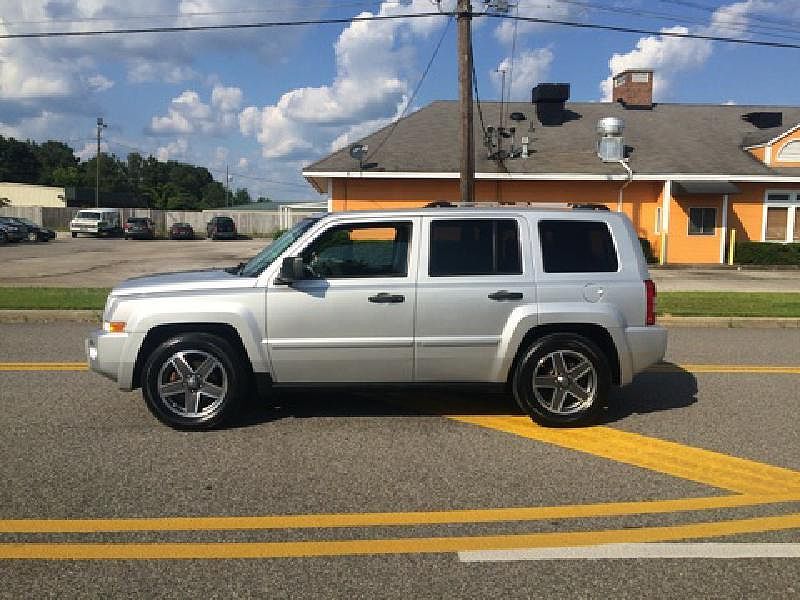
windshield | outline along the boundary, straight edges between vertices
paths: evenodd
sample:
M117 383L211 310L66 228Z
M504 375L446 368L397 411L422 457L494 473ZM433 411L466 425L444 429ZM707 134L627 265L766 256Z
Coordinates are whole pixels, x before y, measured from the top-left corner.
M81 219L101 220L101 213L97 212L83 211L79 211L76 216L76 218Z
M272 263L281 254L319 219L308 218L300 221L293 227L284 233L244 265L239 272L239 275L246 277L253 277L257 276Z

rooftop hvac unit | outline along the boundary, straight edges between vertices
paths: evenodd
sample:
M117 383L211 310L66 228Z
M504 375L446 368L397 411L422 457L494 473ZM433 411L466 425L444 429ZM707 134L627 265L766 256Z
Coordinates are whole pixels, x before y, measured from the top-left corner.
M624 159L624 138L617 136L607 136L599 139L598 144L598 154L603 162L618 162Z
M625 158L625 152L624 139L621 135L624 128L624 124L623 120L615 117L609 117L598 120L596 130L598 135L600 136L597 142L597 153L603 162L619 162Z

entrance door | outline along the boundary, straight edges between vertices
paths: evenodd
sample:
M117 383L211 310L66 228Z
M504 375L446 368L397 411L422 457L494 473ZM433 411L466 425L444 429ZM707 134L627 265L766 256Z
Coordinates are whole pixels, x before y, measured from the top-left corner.
M301 251L308 278L295 282L290 286L269 282L266 306L267 337L274 378L278 383L343 382L407 382L413 378L413 340L416 264L419 218L343 219L339 222L333 222Z

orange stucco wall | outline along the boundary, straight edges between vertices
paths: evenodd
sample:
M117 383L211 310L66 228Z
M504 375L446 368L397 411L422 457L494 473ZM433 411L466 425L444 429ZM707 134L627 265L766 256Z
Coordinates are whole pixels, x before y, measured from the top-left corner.
M719 263L721 238L732 228L737 229L737 240L761 240L764 196L767 190L800 190L800 185L772 185L736 183L742 193L729 196L728 230L722 231L722 195L698 195L671 199L669 228L667 236L667 263ZM331 188L333 211L421 207L432 201L459 201L459 181L454 179L333 179ZM573 181L477 181L475 188L476 202L555 202L600 203L616 209L621 182ZM660 181L645 182L637 181L627 186L623 193L623 210L631 219L640 237L648 238L656 257L660 251L660 236L656 231L657 208L662 206L664 183ZM717 207L717 220L714 235L688 235L689 207Z

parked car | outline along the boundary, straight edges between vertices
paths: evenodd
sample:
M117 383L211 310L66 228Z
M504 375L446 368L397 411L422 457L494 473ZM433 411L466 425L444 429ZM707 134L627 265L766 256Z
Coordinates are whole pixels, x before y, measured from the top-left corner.
M509 386L522 410L544 425L591 424L602 414L611 386L630 383L634 375L664 358L667 331L655 323L655 290L633 225L624 214L584 209L559 210L511 208L446 208L330 214L303 220L245 264L228 269L163 274L129 280L113 289L106 303L102 327L86 340L87 359L91 369L115 380L125 390L141 387L147 406L158 419L175 428L200 429L215 426L231 416L249 392L251 382L265 392L270 386L293 385L466 382Z
M8 231L5 225L4 224L0 224L0 244L4 244L8 242Z
M27 218L15 217L14 219L19 223L27 228L28 236L28 241L46 242L56 238L56 233L52 230L39 225Z
M124 226L124 238L127 240L132 238L135 239L155 239L155 225L153 220L148 217L128 217Z
M97 236L107 235L110 236L121 236L123 232L119 210L110 208L95 208L93 209L86 209L78 211L75 217L70 223L70 229L72 237L76 238L79 233L91 234Z
M207 237L213 240L222 239L236 239L237 235L236 227L235 223L231 217L223 216L216 216L211 219L207 225Z
M195 236L192 226L188 223L174 223L169 230L169 236L170 240L185 239L193 240Z
M0 217L0 225L2 225L6 231L6 237L9 242L18 242L27 239L28 235L27 227L19 223L13 217Z

